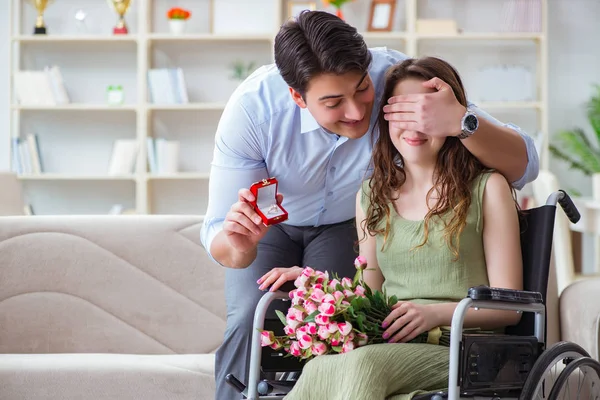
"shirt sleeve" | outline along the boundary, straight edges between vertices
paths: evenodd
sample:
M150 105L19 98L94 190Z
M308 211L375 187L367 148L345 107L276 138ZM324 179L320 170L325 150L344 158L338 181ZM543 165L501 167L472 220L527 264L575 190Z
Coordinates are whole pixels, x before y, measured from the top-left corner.
M507 123L503 123L499 121L486 112L478 108L475 104L469 103L469 108L473 110L478 115L485 118L494 124L512 129L520 134L526 144L528 163L524 174L521 178L511 184L520 191L526 184L534 181L538 177L539 171L539 158L534 139L526 133L519 127L513 124Z
M249 113L239 97L232 96L222 114L215 137L215 145L209 180L208 205L201 230L200 239L211 259L216 262L210 251L211 244L215 236L222 230L223 222L232 205L238 201L238 191L243 188L249 188L251 184L267 177L267 171L265 162L263 137L255 122L255 118Z

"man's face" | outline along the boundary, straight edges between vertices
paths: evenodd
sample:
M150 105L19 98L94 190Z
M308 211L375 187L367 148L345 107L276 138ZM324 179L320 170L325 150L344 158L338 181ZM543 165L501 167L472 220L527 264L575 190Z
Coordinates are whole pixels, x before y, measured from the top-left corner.
M320 126L333 133L353 139L359 138L365 135L368 131L375 93L372 82L368 73L363 74L352 72L341 75L322 74L312 78L307 88L304 98L295 90L290 89L293 99L300 107L308 109Z

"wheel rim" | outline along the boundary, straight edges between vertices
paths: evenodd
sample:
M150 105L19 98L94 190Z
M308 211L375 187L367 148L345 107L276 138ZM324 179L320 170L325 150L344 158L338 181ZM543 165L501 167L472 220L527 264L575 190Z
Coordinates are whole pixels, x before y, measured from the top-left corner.
M560 373L558 370L559 363L566 359L570 358L577 359L583 356L579 353L574 351L567 351L556 356L548 365L544 371L545 372L541 375L545 378L540 380L536 386L532 400L544 400L548 399L549 394L557 380ZM552 383L548 387L546 383ZM550 377L549 382L546 377Z

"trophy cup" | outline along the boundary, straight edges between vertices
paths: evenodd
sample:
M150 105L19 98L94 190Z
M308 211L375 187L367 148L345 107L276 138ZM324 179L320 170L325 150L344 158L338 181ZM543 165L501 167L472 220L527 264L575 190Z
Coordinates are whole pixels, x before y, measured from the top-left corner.
M53 1L49 0L29 0L29 3L33 5L36 9L38 14L36 20L36 22L34 30L34 34L38 35L39 34L46 34L47 30L44 23L43 14L48 5Z
M128 32L124 17L131 2L131 0L108 0L109 5L116 11L119 16L117 24L113 29L113 34L127 34Z

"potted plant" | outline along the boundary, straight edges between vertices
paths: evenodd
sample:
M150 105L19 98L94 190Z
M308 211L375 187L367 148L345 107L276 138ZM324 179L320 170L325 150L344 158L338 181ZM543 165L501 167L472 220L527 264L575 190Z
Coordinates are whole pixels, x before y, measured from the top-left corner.
M341 9L344 4L350 1L355 1L353 0L322 0L324 4L326 7L331 5L332 6L336 8L336 14L340 19L344 20L344 16L342 11Z
M594 85L595 91L591 98L586 105L587 116L594 132L594 144L588 137L583 129L579 128L560 131L557 135L558 140L556 144L550 144L549 149L554 156L569 163L571 169L575 169L581 171L586 175L592 177L592 185L593 195L595 200L600 200L600 91L600 85Z
M192 13L188 10L178 7L174 7L167 12L167 16L169 20L169 25L171 33L176 34L182 34L185 30L186 22L190 17Z

